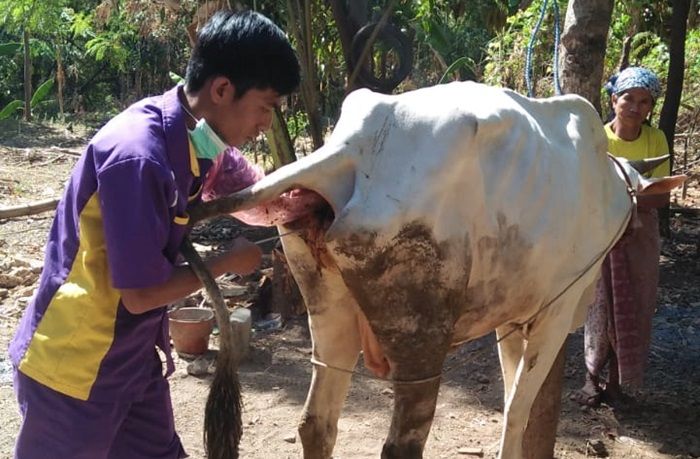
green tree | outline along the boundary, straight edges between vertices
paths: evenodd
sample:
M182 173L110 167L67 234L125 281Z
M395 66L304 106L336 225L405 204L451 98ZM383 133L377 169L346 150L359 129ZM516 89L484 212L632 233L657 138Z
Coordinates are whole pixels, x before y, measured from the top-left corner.
M33 94L32 87L32 36L40 31L61 30L61 13L66 4L66 0L54 0L47 2L36 0L0 0L0 11L4 12L0 17L0 23L7 31L20 35L22 39L23 55L24 119L29 121L32 117L32 107L31 103Z

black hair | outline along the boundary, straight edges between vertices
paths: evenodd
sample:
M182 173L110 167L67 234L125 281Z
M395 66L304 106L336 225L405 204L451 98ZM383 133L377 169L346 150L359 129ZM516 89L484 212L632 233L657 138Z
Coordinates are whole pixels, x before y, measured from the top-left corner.
M199 91L209 77L226 76L236 88L236 98L240 98L250 89L273 89L280 95L289 95L299 86L300 76L299 63L289 41L281 29L266 17L256 12L248 11L237 13L230 11L219 11L209 20L199 32L195 46L187 66L186 77L186 88L191 91Z

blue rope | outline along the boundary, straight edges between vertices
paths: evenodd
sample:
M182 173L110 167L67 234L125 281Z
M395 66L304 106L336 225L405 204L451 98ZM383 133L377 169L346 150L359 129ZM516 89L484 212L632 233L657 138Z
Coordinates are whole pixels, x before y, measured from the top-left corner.
M531 79L532 77L532 54L535 41L540 29L546 10L548 4L548 0L544 0L541 7L540 15L532 32L526 51L526 60L525 73L526 85L528 93L528 97L533 97L533 87Z
M554 47L553 79L555 95L561 95L562 93L559 78L559 58L560 36L560 17L559 8L557 0L553 0L554 18L554 39L555 37Z
M539 18L533 30L528 44L526 50L526 54L525 77L528 94L529 97L533 97L532 70L532 57L534 45L545 15L548 4L548 0L544 0L542 4ZM554 88L556 96L562 93L559 81L559 66L558 62L559 58L560 30L560 19L559 8L557 0L553 0L554 18L554 29L555 37L553 70Z

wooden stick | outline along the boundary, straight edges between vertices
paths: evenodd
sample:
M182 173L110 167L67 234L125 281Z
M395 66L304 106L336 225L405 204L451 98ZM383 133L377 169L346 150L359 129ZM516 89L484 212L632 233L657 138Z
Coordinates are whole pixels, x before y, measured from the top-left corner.
M48 199L31 203L14 206L0 207L0 219L5 219L31 215L53 210L54 211L60 199L55 198Z

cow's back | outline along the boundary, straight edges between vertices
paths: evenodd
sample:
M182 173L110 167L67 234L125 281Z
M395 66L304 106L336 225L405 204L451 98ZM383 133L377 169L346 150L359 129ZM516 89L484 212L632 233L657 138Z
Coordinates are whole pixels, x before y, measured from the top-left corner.
M572 96L533 101L510 91L471 83L454 83L389 97L361 90L348 98L343 107L343 114L329 142L355 163L353 187L346 201L332 203L337 215L326 237L344 278L372 322L373 311L380 311L374 321L386 328L386 317L405 318L391 326L407 331L420 325L420 315L440 316L437 327L442 328L462 317L459 339L477 336L506 321L524 319L565 286L608 246L623 222L630 204L624 188L607 161L605 136L597 113L584 99Z

